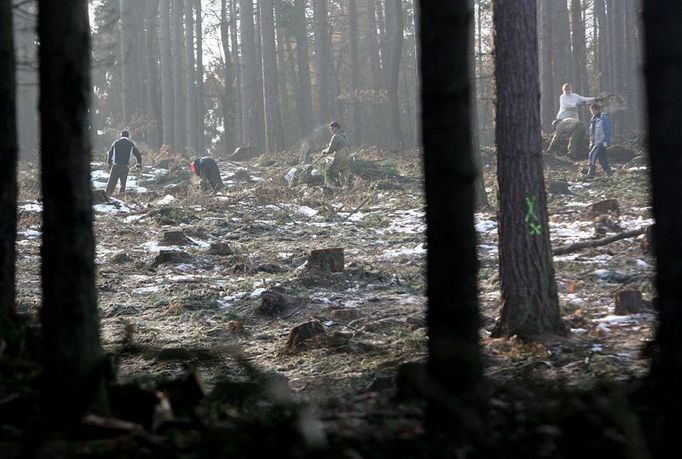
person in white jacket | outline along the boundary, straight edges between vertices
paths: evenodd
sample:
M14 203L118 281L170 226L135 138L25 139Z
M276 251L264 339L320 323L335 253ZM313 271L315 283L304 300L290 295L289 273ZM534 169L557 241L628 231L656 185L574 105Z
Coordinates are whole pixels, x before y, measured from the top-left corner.
M597 98L593 97L585 97L572 92L572 88L569 83L565 83L562 87L562 94L560 97L560 108L556 116L556 120L561 120L569 118L579 119L578 110L579 106L594 102Z

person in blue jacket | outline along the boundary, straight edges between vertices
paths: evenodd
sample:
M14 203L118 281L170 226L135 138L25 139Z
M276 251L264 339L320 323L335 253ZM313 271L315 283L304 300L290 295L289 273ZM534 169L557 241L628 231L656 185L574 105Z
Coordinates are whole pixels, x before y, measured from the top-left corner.
M592 115L590 126L590 131L591 145L588 160L588 171L584 178L594 178L596 169L596 162L598 161L607 176L611 176L612 172L609 166L606 149L611 143L612 126L609 116L601 111L600 105L596 104L592 104L590 108Z

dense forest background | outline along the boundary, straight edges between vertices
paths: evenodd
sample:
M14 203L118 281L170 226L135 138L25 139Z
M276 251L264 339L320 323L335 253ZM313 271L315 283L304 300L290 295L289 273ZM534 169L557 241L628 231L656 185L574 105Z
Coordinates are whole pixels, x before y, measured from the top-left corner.
M174 1L152 0L137 1L95 0L90 2L93 55L92 64L93 103L92 110L92 136L98 149L106 148L121 128L128 128L135 139L144 141L152 150L168 144L176 151L229 153L239 146L250 146L259 152L297 149L303 140L315 137L333 118L342 121L354 146L373 145L392 150L411 149L419 144L417 48L414 1L382 0L292 0L247 2L235 0ZM587 96L613 95L611 109L616 136L643 130L641 84L638 68L642 60L638 0L561 0L552 2L538 1L538 34L540 58L541 122L546 133L557 111L561 84L573 83L574 92ZM19 138L22 157L30 157L38 149L35 0L17 2L14 8L18 74ZM472 59L475 72L476 109L480 144L491 145L494 141L494 66L491 0L474 0ZM587 122L586 108L580 117Z

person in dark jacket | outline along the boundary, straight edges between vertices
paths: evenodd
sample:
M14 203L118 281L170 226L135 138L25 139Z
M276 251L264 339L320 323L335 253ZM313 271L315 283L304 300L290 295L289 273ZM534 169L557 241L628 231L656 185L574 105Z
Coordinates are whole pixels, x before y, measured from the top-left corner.
M129 170L129 165L134 155L137 161L137 167L140 168L142 164L141 154L133 142L129 138L129 131L123 130L120 138L113 143L108 153L108 164L110 168L110 174L106 188L106 193L109 197L113 192L120 179L120 194L125 193L126 182Z
M216 192L224 187L216 161L210 157L204 157L200 158L196 158L191 165L191 168L195 175L199 176L201 180L200 184L203 191L212 191Z

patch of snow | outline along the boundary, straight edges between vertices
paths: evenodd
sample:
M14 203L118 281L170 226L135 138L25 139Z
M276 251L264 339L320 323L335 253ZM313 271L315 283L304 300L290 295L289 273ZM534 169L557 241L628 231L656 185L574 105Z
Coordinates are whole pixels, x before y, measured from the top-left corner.
M27 212L42 212L42 204L36 202L32 202L30 203L19 206L18 205L18 209Z
M299 170L295 167L292 167L284 177L285 181L289 184L291 183L295 176L298 171Z
M256 288L249 296L249 298L254 299L260 298L262 295L266 290L267 289L260 287L262 288Z
M599 344L595 344L591 347L590 351L593 352L603 352L603 346Z
M386 251L382 254L384 258L392 258L405 255L405 256L418 255L426 255L426 249L423 243L421 243L416 246L412 248L406 248L404 247L399 249Z
M165 195L164 197L156 201L157 204L162 205L166 205L171 203L177 199L174 196L170 195Z
M475 226L476 231L482 233L486 233L497 229L497 222L489 220L478 222Z
M29 228L22 233L28 238L34 238L39 237L43 234L41 232L30 228Z
M164 289L160 286L156 285L157 286L143 287L135 289L132 290L132 293L141 294L147 294L161 291Z
M648 167L646 166L640 166L636 167L631 167L626 170L628 171L643 171L648 170Z
M587 333L588 330L583 328L571 328L570 331L571 333L578 334L583 334Z
M651 268L652 266L648 263L645 261L640 259L636 259L636 264L638 267L645 268Z

